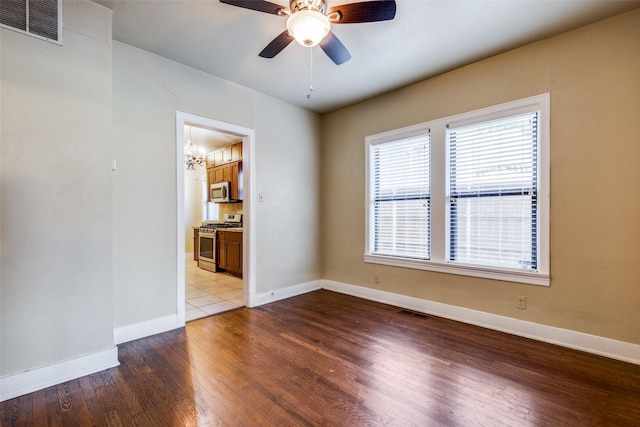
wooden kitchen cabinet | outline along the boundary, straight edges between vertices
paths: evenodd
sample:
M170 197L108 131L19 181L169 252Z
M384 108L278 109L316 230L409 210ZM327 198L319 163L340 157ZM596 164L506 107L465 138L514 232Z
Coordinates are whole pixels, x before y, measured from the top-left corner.
M230 165L225 165L221 166L217 166L213 168L213 183L217 183L221 182L230 181L231 177L231 170Z
M206 167L209 168L222 164L222 150L218 149L208 153L206 159Z
M207 156L207 167L211 167L223 165L225 164L242 160L242 141L234 144L220 148L211 152Z
M232 162L236 162L242 160L242 142L240 142L224 147L220 148L221 154L221 163L223 164Z
M208 168L207 171L207 184L208 184L207 188L209 188L209 186L215 182L214 172L214 168Z
M217 264L218 270L222 270L238 277L242 277L243 262L242 264L243 255L242 232L234 231L223 231L217 230L217 237L218 248L217 252L218 256Z
M222 152L221 150L217 150L213 152L214 161L213 159L213 162L214 166L220 165L223 163L222 158Z
M238 142L240 143L233 144L231 147L231 161L238 161L242 160L242 142Z
M222 164L227 163L232 161L232 151L231 146L226 146L221 148L222 160Z
M230 199L233 201L239 201L243 200L243 187L242 156L242 142L237 143L214 151L207 155L207 180L208 186L215 183L226 182L230 182Z
M236 200L243 200L243 181L242 162L235 162L230 164L230 173L231 177L230 182L230 187L231 199Z
M234 162L227 164L211 168L207 170L207 181L209 185L222 182L230 182L230 198L233 200L242 200L243 196L243 185L242 162Z

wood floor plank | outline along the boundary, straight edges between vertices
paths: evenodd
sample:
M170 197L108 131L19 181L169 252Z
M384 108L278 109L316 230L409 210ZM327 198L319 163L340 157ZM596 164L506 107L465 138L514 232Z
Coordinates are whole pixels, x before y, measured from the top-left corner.
M119 345L120 366L0 403L1 426L321 426L640 426L640 366L614 360L432 316L420 316L395 307L322 290L252 309L240 309L189 323L185 328Z

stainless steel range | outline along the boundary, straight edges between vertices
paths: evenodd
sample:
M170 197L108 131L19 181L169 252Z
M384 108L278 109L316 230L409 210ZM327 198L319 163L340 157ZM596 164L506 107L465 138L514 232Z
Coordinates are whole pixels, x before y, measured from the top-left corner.
M199 241L198 266L203 269L214 272L217 271L216 258L216 230L220 228L242 228L242 214L224 214L223 218L224 222L220 223L214 223L206 222L201 224L199 231Z

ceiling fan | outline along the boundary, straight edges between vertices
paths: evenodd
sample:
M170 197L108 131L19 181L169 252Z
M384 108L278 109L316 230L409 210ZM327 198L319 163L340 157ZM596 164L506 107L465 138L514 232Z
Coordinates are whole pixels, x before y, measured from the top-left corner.
M395 0L373 0L340 5L327 9L327 0L290 0L289 8L263 0L219 0L222 3L266 13L287 17L286 29L266 46L260 53L260 57L273 58L295 39L301 46L310 47L319 44L322 49L335 64L339 65L349 60L351 56L343 44L331 31L331 24L363 23L390 20L395 17L396 9Z

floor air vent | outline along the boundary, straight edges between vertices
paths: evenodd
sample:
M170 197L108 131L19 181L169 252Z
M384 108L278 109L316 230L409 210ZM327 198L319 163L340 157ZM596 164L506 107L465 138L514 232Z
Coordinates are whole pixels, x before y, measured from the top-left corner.
M398 312L401 314L408 315L414 317L420 318L421 319L425 319L429 318L429 316L425 314L408 310L402 310Z

